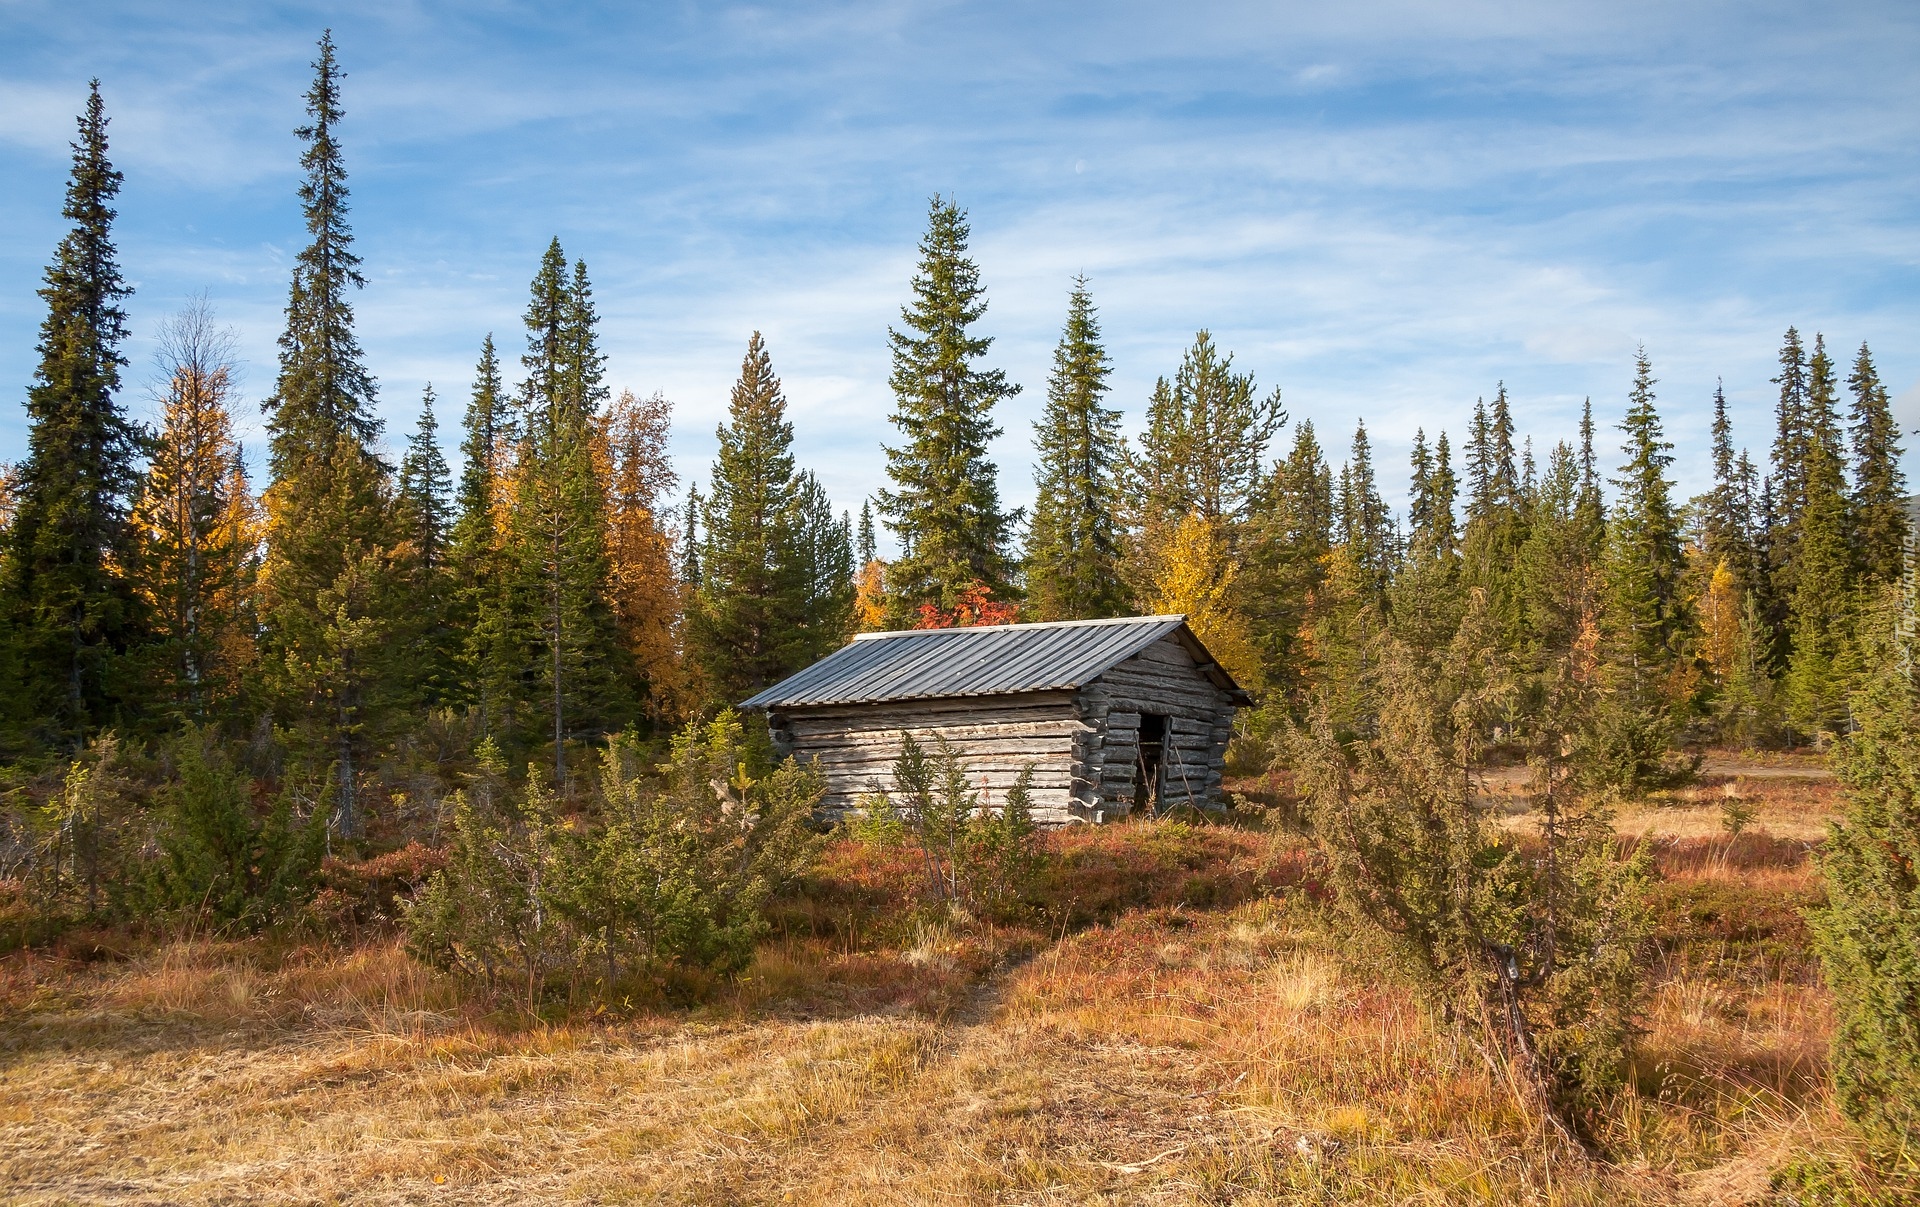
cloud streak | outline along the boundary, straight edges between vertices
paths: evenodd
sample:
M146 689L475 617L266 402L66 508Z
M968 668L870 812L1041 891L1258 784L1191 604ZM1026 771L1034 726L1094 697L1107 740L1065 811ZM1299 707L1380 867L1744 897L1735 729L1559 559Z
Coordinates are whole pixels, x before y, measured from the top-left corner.
M1115 399L1137 417L1152 382L1204 325L1338 448L1362 415L1393 477L1415 427L1460 429L1475 399L1505 380L1544 452L1591 394L1603 422L1621 409L1636 343L1653 353L1669 427L1685 450L1702 446L1713 380L1725 377L1745 442L1764 447L1772 350L1789 322L1850 350L1869 339L1890 382L1920 382L1920 170L1910 152L1920 128L1920 16L1903 4L1852 5L1812 26L1786 6L1457 4L1029 6L945 3L588 7L553 13L527 5L196 6L192 14L13 3L0 20L0 175L23 183L0 196L0 392L20 397L32 368L38 272L56 239L65 142L87 76L104 78L127 187L120 226L141 337L200 287L241 331L256 391L268 385L289 249L299 242L293 127L318 26L333 23L347 69L345 136L368 288L357 304L395 440L430 378L450 409L489 330L512 356L528 277L552 234L592 267L617 382L677 401L676 452L683 474L702 474L748 331L765 330L794 404L801 453L845 507L882 483L879 443L889 435L884 331L902 303L928 194L952 191L972 212L999 364L1028 387L1003 413L1003 488L1016 503L1030 494L1027 440L1072 273L1090 273L1117 364ZM0 398L0 460L19 455L22 413ZM1701 486L1699 457L1676 467L1685 489ZM1920 413L1920 385L1900 405Z

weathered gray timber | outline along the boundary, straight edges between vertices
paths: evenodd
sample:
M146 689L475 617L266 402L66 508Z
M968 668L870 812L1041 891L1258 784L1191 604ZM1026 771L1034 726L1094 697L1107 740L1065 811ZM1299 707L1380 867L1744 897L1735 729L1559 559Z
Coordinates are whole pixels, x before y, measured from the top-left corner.
M890 791L892 767L906 733L928 746L943 740L956 751L988 806L998 808L1025 768L1031 767L1034 816L1049 825L1118 819L1136 808L1217 807L1234 708L1251 700L1209 654L1179 615L1136 618L863 634L841 650L743 702L741 708L765 710L778 748L822 767L829 785L821 808L834 816L861 807L861 798Z

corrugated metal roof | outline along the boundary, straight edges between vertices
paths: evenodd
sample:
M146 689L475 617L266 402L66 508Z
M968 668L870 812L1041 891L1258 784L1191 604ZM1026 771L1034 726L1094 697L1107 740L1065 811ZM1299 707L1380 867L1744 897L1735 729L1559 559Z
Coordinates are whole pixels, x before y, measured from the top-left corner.
M1183 615L860 634L846 647L741 703L742 708L757 709L993 695L1075 689L1176 630L1221 686L1238 699L1245 695L1212 661L1185 625Z

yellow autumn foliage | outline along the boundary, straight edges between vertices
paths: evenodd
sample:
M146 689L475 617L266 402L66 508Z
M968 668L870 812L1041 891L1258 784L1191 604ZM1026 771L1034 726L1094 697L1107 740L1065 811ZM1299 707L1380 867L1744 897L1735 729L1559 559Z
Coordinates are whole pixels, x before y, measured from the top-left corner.
M1243 687L1255 691L1264 686L1264 675L1248 619L1234 606L1232 589L1240 571L1217 524L1193 513L1163 531L1151 543L1152 570L1145 601L1154 613L1186 615L1188 625L1229 674Z

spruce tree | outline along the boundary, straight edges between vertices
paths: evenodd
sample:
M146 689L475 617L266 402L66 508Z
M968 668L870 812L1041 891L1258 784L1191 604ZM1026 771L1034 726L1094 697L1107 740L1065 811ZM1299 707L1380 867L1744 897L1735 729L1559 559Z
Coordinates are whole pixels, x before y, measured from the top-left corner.
M364 285L348 222L346 173L335 129L341 117L338 67L330 32L322 37L306 102L310 122L295 133L307 145L300 162L306 173L299 192L310 241L295 259L274 396L268 400L270 482L266 492L267 550L263 573L263 666L277 711L311 757L332 760L337 778L336 822L345 835L358 832L357 775L392 701L388 637L396 604L390 565L390 470L374 452L383 426L374 411L375 382L362 363L348 291Z
M1458 539L1454 510L1458 487L1451 465L1451 452L1447 434L1441 433L1433 448L1429 450L1423 429L1416 432L1413 452L1407 545L1404 562L1395 575L1387 596L1394 634L1419 649L1434 649L1449 643L1459 623L1463 601L1459 588Z
M484 341L463 423L462 468L448 553L454 592L450 608L451 623L462 636L461 663L466 680L465 696L475 709L482 737L513 730L512 710L521 663L510 590L511 580L503 550L507 513L514 495L511 479L519 437L515 414L504 387L491 333Z
M1593 442L1595 433L1590 396L1583 401L1583 411L1580 425L1579 482L1576 505L1584 530L1590 534L1596 557L1604 534L1605 507Z
M435 396L430 382L423 389L422 406L415 431L409 438L398 476L399 517L402 535L410 542L421 565L430 572L443 571L453 517L453 488L450 470L438 443L438 425L434 410Z
M1037 620L1093 619L1124 614L1127 594L1120 573L1121 549L1116 517L1119 502L1116 476L1124 455L1117 410L1103 406L1111 365L1100 342L1098 319L1083 277L1077 277L1070 295L1068 317L1055 353L1045 410L1035 426L1037 496L1030 528L1026 562L1027 605Z
M610 603L605 495L596 463L595 414L606 393L594 313L583 264L575 264L571 277L558 238L552 239L534 279L524 323L527 334L521 404L526 416L509 544L512 550L518 614L532 659L527 671L546 716L545 737L551 741L555 786L565 791L567 741L621 724L620 668L605 655L619 645Z
M863 500L858 529L856 552L858 564L863 567L877 560L877 541L871 504L870 500Z
M252 601L259 532L258 508L250 492L240 448L233 436L229 406L233 389L233 334L216 326L204 299L198 299L161 329L159 361L168 374L162 423L133 516L141 547L136 571L152 628L150 654L158 695L176 720L199 724L230 719L223 714L237 701L254 654Z
M396 534L402 542L399 560L408 578L408 602L404 615L396 619L396 631L409 647L397 670L408 694L424 705L445 705L461 697L459 654L463 641L452 614L457 592L449 558L450 531L453 523L453 486L450 471L438 443L438 424L433 408L435 399L430 382L423 391L422 408L414 434L409 437L397 480Z
M1416 548L1421 555L1451 565L1458 557L1458 536L1455 506L1458 494L1458 483L1451 465L1451 450L1447 434L1442 432L1430 451L1422 428L1416 431L1411 460L1412 470L1409 512L1408 557L1414 557Z
M895 487L878 493L881 511L901 542L901 554L888 573L889 613L897 625L909 624L925 604L945 612L959 607L971 593L984 591L989 599L1006 600L1014 594L1012 562L1008 554L1011 517L1002 509L988 443L1002 433L992 419L995 405L1020 391L999 369L983 370L977 365L993 341L973 330L988 308L976 264L967 256L969 231L965 213L952 202L935 195L912 284L913 301L901 310L904 330L889 329L895 411L890 417L904 439L899 447L886 446L887 472Z
M1398 536L1392 516L1379 492L1364 420L1357 422L1347 465L1343 469L1337 528L1340 545L1344 546L1362 577L1369 602L1381 603L1398 563Z
M1847 382L1852 396L1850 432L1854 485L1852 498L1853 534L1858 568L1867 584L1887 585L1899 581L1905 567L1904 551L1909 532L1905 481L1901 466L1900 430L1891 413L1889 393L1881 382L1867 345L1862 343Z
M1463 582L1486 593L1489 610L1510 650L1520 639L1521 616L1512 571L1526 534L1520 473L1515 463L1514 428L1509 397L1503 383L1499 385L1491 411L1477 399L1467 446L1468 510L1461 541Z
M684 511L685 529L683 536L680 577L683 587L690 591L698 589L702 579L699 548L702 529L703 501L696 483L690 483Z
M1302 703L1311 668L1311 643L1303 638L1310 611L1325 579L1332 542L1334 483L1311 420L1298 424L1288 456L1274 465L1256 493L1247 527L1246 556L1239 584L1252 639L1260 657L1266 681L1290 707Z
M1582 510L1583 470L1575 450L1564 442L1553 447L1540 483L1527 538L1519 550L1514 573L1524 622L1517 666L1525 674L1541 676L1565 662L1594 629L1600 610L1600 577L1598 535Z
M806 633L810 569L800 557L800 483L792 451L793 429L786 412L786 400L760 332L752 334L729 402L729 421L716 432L719 447L710 477L700 561L700 586L688 615L688 647L712 709L727 707L805 666L812 645Z
M1779 355L1780 375L1772 379L1780 388L1776 409L1776 434L1771 453L1772 509L1768 518L1773 530L1771 575L1774 581L1773 595L1783 602L1793 595L1800 521L1806 506L1807 467L1812 444L1808 420L1808 361L1798 330L1789 326Z
M117 402L127 325L123 302L132 294L120 271L111 229L122 175L108 159L107 119L96 79L78 126L63 214L73 225L58 246L38 292L47 307L36 346L40 357L27 397L28 453L13 475L14 502L0 603L12 631L21 682L6 702L40 736L78 750L90 731L112 721L132 690L127 657L140 640L141 612L128 571L133 555L129 508L136 487L144 434Z
M1724 388L1717 383L1713 401L1712 444L1713 489L1707 497L1703 520L1703 552L1711 565L1726 564L1743 594L1753 589L1755 567L1750 486L1751 469L1743 452L1735 454Z
M825 490L811 471L803 471L796 477L796 550L804 591L801 608L803 623L799 664L802 668L841 647L852 634L854 623L855 579L850 518L844 516L836 518Z
M1818 334L1809 360L1804 408L1805 462L1801 472L1802 507L1795 530L1789 608L1790 653L1784 683L1788 716L1800 733L1810 736L1840 730L1846 716L1846 698L1856 666L1852 637L1855 613L1854 557L1849 537L1852 526L1845 476L1834 367Z
M1607 621L1612 658L1637 701L1664 698L1668 677L1684 655L1692 620L1681 586L1684 561L1678 513L1671 496L1672 483L1665 476L1674 459L1656 408L1650 362L1643 347L1636 356L1636 373L1627 413L1618 428L1625 434L1623 449L1628 459L1613 482L1619 494L1607 528Z

